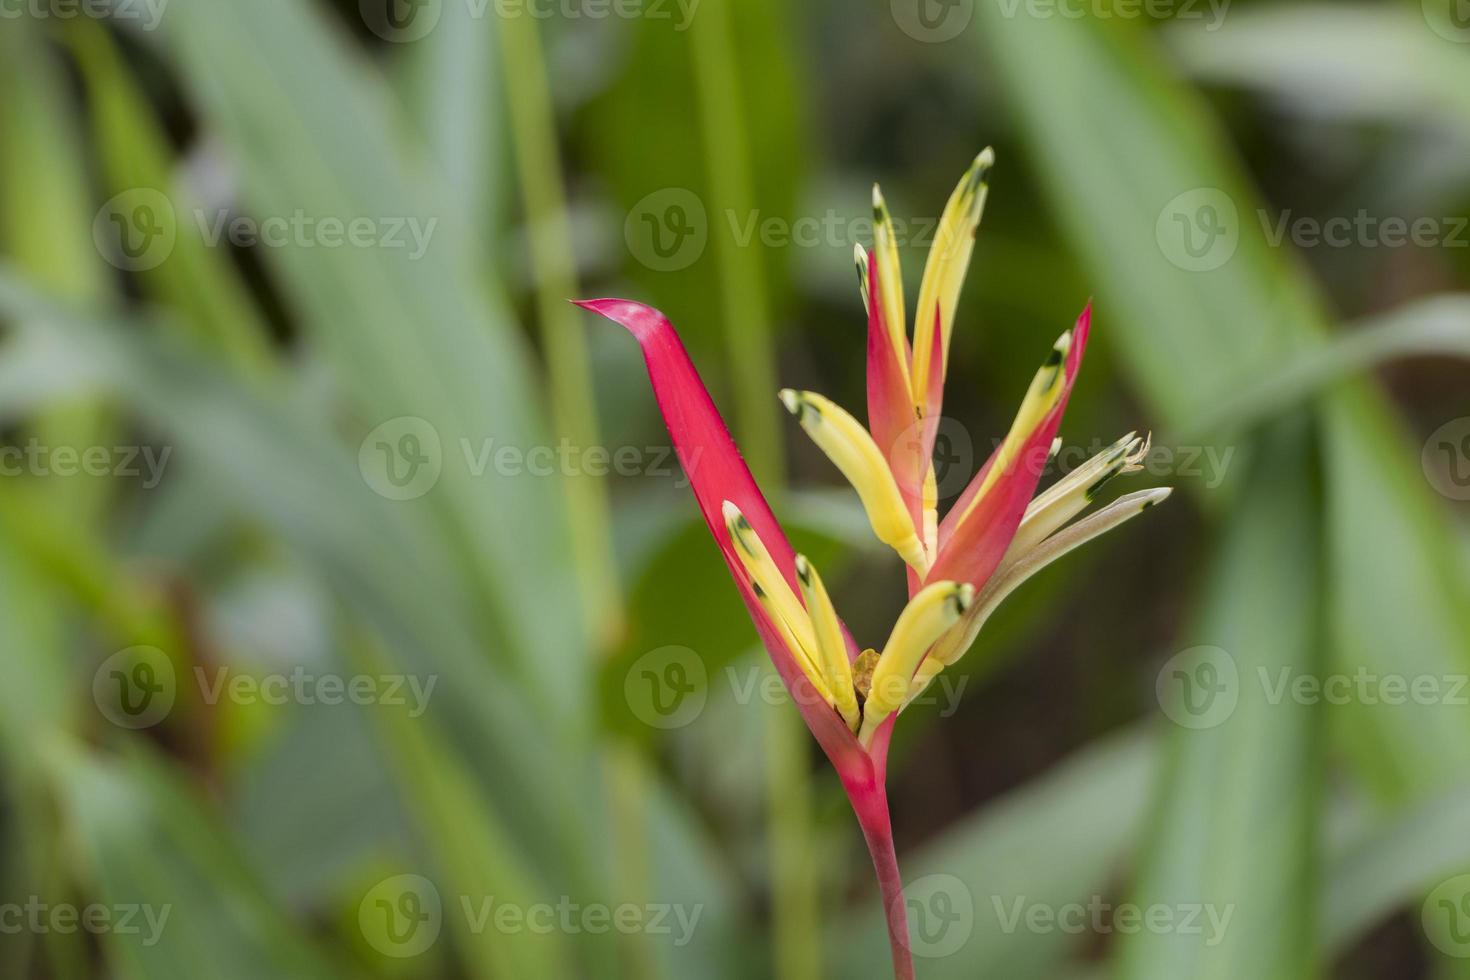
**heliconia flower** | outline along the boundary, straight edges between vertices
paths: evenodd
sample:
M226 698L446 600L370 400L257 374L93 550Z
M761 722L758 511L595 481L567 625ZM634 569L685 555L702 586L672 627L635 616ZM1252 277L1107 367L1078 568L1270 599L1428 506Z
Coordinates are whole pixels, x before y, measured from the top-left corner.
M906 323L897 244L886 203L874 186L874 252L856 251L859 280L867 315L867 426L816 392L782 390L779 399L856 490L876 537L893 549L908 567L909 599L880 652L862 648L845 628L814 565L793 550L750 473L670 322L654 308L619 298L577 303L626 327L641 346L658 404L703 515L772 660L814 737L839 775L870 850L884 901L896 977L914 977L885 787L887 752L895 719L937 675L964 655L999 602L1040 569L1168 496L1167 487L1128 494L1072 524L1113 477L1139 469L1149 443L1131 433L1036 496L1041 472L1059 444L1057 433L1092 326L1090 304L1053 346L1028 387L1009 432L941 521L938 514L933 456L954 313L987 194L993 155L988 148L977 157L948 200L921 282L911 338Z

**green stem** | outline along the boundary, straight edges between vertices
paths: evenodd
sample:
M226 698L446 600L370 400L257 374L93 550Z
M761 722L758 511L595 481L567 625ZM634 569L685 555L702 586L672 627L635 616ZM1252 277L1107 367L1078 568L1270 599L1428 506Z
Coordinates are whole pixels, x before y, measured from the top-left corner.
M506 101L535 274L535 302L547 367L553 425L556 433L582 449L599 445L600 437L584 323L567 301L579 296L556 137L554 113L537 21L530 17L506 17L498 21ZM611 649L622 633L621 601L612 547L605 484L588 474L576 474L565 481L573 551L592 641L598 649Z
M820 923L807 764L808 739L796 713L784 708L766 713L767 793L771 834L772 928L776 976L788 980L820 977ZM737 435L749 465L772 497L784 482L781 431L776 396L775 356L766 285L759 254L722 235L713 235L720 278L728 359L733 373ZM707 180L714 212L724 207L748 214L754 207L747 141L727 4L719 0L709 5L691 31L696 96L707 164Z

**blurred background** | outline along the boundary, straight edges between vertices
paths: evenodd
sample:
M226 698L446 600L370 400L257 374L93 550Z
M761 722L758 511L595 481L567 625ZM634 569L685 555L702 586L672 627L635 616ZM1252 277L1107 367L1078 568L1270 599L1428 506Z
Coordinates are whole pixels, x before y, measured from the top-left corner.
M871 243L870 182L880 181L894 214L911 298L948 191L981 147L996 147L992 191L954 333L938 476L948 502L992 449L1050 343L1094 297L1094 339L1064 426L1060 473L1131 429L1154 432L1154 450L1127 487L1176 486L1173 500L1038 576L1007 603L966 658L898 725L888 779L919 976L927 978L1470 977L1470 221L1470 7L1462 0L1370 3L1216 0L7 0L0 4L0 797L0 974L36 978L888 977L889 957L869 862L841 789L772 674L671 452L632 339L564 300L616 294L655 304L673 319L789 533L822 569L858 641L879 647L903 601L902 569L872 540L855 496L777 406L786 384L862 408L865 321L851 266L854 242Z

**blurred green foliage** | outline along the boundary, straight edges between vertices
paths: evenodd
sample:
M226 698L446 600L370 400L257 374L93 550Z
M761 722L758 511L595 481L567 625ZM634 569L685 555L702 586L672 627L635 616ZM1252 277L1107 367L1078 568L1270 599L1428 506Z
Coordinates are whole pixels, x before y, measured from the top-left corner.
M566 291L639 297L669 313L800 547L823 567L855 636L877 646L898 611L902 570L873 547L855 499L774 410L778 383L862 404L864 325L850 252L870 240L869 183L880 179L897 218L911 296L943 197L978 148L993 143L1000 159L952 347L946 444L960 485L1006 427L1038 353L1093 295L1097 337L1062 432L1069 450L1152 428L1148 478L1184 491L1130 528L1038 577L996 614L938 702L908 711L896 735L889 781L921 977L1470 977L1470 536L1470 411L1464 361L1470 349L1470 26L1463 3L954 1L596 0L37 0L0 6L0 707L0 975L24 977L883 977L887 943L861 842L838 787L782 698L670 452L633 344L561 306ZM672 663L683 671L671 714L645 682Z

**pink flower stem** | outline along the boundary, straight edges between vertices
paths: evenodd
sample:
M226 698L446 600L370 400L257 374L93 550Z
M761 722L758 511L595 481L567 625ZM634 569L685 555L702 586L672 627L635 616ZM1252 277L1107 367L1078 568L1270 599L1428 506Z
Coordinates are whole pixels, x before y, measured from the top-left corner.
M873 861L883 902L893 961L895 980L914 980L915 974L911 956L902 881L896 857L886 795L881 788L853 795L853 804Z

